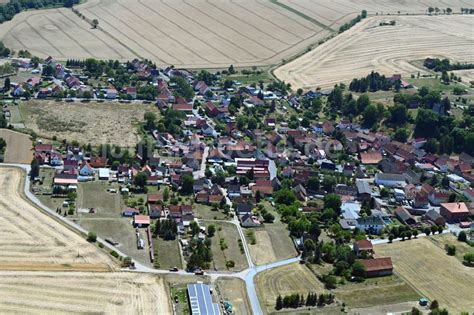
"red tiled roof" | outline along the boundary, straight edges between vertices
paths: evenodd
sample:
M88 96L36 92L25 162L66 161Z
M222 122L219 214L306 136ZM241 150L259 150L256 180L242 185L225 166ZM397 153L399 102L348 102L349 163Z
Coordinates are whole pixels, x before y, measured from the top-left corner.
M360 241L356 241L355 243L357 246L359 250L372 250L373 248L373 247L372 243L368 240L358 240Z
M361 262L367 272L376 271L386 270L389 269L393 269L393 267L392 262L390 257L385 257L381 258L369 259L361 260Z

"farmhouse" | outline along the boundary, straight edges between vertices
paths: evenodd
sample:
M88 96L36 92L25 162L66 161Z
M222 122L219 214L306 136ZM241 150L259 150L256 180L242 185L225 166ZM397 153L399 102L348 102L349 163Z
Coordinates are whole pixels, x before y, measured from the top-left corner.
M442 203L440 209L440 214L449 222L459 222L465 220L469 217L470 213L465 203Z
M362 265L363 265L366 272L366 276L369 277L374 277L390 275L393 273L393 267L392 262L390 257L386 257L382 258L368 259L361 260Z

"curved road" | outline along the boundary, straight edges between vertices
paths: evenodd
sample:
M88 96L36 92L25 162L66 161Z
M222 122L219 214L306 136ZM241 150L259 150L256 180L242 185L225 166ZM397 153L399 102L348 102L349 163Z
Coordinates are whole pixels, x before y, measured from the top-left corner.
M297 262L301 259L299 256L274 262L269 264L259 266L255 266L251 258L247 243L243 231L235 215L233 221L225 221L236 225L242 241L249 268L236 273L228 272L205 272L213 281L220 277L231 277L238 278L245 281L248 298L250 302L252 310L252 314L261 315L263 312L257 294L254 283L254 277L259 273L274 268ZM2 163L0 166L15 167L25 170L26 174L24 189L24 193L31 202L49 215L55 218L81 234L87 235L88 231L79 225L53 211L44 205L30 190L31 181L28 175L31 169L30 165L22 164L16 164ZM157 269L153 269L136 262L135 263L136 270L123 269L123 271L132 272L139 272L157 274L164 274L191 275L193 274L182 270L175 272L167 270ZM116 252L123 257L126 257L127 255L103 239L98 237L97 242L102 243L107 248Z

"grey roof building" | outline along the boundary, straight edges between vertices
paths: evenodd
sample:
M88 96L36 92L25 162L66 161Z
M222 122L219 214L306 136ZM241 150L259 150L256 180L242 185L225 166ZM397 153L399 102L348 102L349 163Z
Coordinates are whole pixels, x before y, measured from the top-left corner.
M191 315L220 315L220 309L218 304L212 302L212 298L209 285L205 284L197 283L193 283L187 285L189 302L191 310Z

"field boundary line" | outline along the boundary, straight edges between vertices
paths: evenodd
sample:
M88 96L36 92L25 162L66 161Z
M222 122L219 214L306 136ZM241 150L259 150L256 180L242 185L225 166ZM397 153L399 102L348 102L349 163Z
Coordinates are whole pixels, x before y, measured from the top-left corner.
M297 10L287 5L282 3L277 0L270 0L270 3L274 4L283 8L305 19L318 26L331 32L335 32L335 30L328 26L309 16L300 11Z

